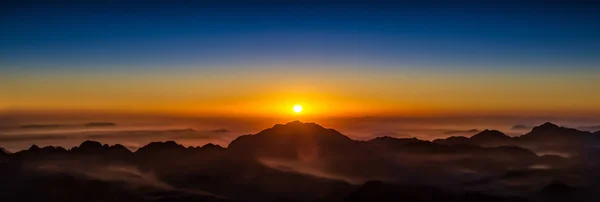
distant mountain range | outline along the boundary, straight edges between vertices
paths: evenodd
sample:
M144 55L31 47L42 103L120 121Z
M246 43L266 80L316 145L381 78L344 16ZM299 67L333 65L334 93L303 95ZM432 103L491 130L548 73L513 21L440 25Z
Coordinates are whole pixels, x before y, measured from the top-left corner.
M600 131L594 133L586 131L582 131L571 128L561 127L551 123L546 123L535 127L529 132L521 136L515 137L511 137L499 131L491 130L486 130L469 138L463 137L451 137L444 139L437 139L432 142L445 145L457 145L461 144L483 146L517 146L529 149L541 153L553 151L571 155L576 155L584 151L593 150L600 145Z
M79 124L81 125L63 124L32 124L24 125L20 126L20 128L25 129L58 129L62 128L83 127L113 127L117 125L117 124L110 122L89 122L91 123Z
M549 123L535 127L527 134L513 138L495 130L484 130L470 137L458 136L430 141L408 138L379 137L368 141L354 140L333 129L327 129L317 124L294 121L286 124L279 124L253 135L243 135L234 140L225 148L218 145L208 144L201 147L185 147L173 141L150 143L134 152L121 145L108 145L93 141L86 141L71 149L49 146L41 148L35 145L26 150L10 153L0 150L0 201L96 201L100 200L121 201L484 201L548 201L549 190L570 189L569 199L580 201L599 199L594 193L600 188L597 182L600 177L594 170L598 167L600 134L562 127ZM563 186L552 186L558 182ZM554 155L561 152L568 155Z

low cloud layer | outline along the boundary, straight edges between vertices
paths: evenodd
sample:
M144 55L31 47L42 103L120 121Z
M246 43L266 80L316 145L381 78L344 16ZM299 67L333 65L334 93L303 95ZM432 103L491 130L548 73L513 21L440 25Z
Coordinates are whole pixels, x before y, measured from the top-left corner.
M175 140L185 145L194 146L198 146L210 143L226 145L234 138L239 135L222 129L217 131L199 131L191 129L175 129L173 130L138 130L116 131L92 131L70 132L47 133L31 134L0 134L0 145L13 152L26 149L33 144L40 146L48 145L61 146L66 148L70 148L77 145L85 140L92 140L104 142L111 144L122 144L132 150L136 149L151 142L160 141Z

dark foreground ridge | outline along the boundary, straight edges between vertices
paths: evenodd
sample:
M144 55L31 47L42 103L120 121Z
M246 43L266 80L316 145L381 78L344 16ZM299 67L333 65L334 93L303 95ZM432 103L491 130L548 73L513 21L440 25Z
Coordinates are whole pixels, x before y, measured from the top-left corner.
M35 145L26 150L13 153L0 149L0 201L239 201L444 201L599 201L600 177L597 173L600 139L598 134L561 127L548 123L535 127L528 133L519 137L511 137L494 130L485 130L471 137L455 137L430 141L408 138L379 137L369 141L353 140L335 130L326 128L314 123L296 122L277 125L253 135L240 136L229 144L227 148L212 144L199 147L185 147L173 141L151 143L133 152L121 145L108 145L93 141L86 141L71 149L50 146L41 148Z

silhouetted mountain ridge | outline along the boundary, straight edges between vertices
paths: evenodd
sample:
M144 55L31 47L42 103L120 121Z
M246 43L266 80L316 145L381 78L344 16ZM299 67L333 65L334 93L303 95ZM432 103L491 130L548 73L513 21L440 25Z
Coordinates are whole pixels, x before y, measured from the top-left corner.
M73 152L82 153L99 153L104 152L119 153L123 154L130 153L132 152L125 147L125 146L118 144L117 144L110 146L106 144L104 144L104 145L99 142L87 140L87 141L82 142L78 147L74 147L70 150Z
M459 136L455 136L444 139L437 139L432 142L445 145L468 145L491 146L506 146L513 145L513 138L499 131L495 130L489 130L487 129L477 134L476 134L469 138Z
M471 139L476 140L485 140L483 141L490 140L505 140L512 139L511 137L497 130L489 130L487 129L471 137Z
M599 137L594 135L590 132L586 131L581 131L576 129L563 127L547 122L539 126L535 127L528 133L519 137L520 140L525 141L531 141L546 142L550 143L555 142L560 142L561 144L570 143L574 143L578 144L585 143L591 141L600 141Z
M162 150L182 150L186 149L185 147L180 144L179 144L174 141L168 141L164 142L152 142L140 148L136 151L136 153L153 152L159 152Z
M228 149L239 151L243 150L245 154L250 154L274 157L291 157L295 156L300 152L309 152L321 149L330 150L328 149L345 148L348 146L360 144L335 130L331 129L327 129L315 123L303 123L298 121L294 121L284 125L278 124L271 128L262 131L254 135L246 135L238 137L229 144Z
M538 169L548 169L547 177L560 177L558 170L572 165L587 166L586 162L594 162L594 155L589 155L589 160L581 161L577 158L569 159L556 156L539 156L525 147L536 142L510 137L497 130L485 130L471 137L454 137L432 141L409 138L379 137L366 141L354 140L333 129L329 129L316 124L296 121L285 124L279 124L252 135L243 135L232 141L226 149L214 144L192 147L186 147L174 141L152 142L133 152L118 144L110 145L88 140L69 150L59 147L48 146L43 148L33 145L28 149L8 155L7 161L0 166L0 177L7 177L20 172L50 172L67 173L79 169L78 176L85 178L89 177L134 180L137 184L139 179L168 187L186 190L202 190L215 194L229 197L233 200L264 201L290 200L355 201L504 201L521 200L521 198L499 197L459 188L447 189L444 185L459 184L463 182L486 181L481 179L520 180L500 177L515 170L522 170L526 173ZM540 137L550 134L576 138L587 134L545 123L530 132ZM522 190L502 183L489 182L470 185L483 189ZM50 177L43 184L57 183L58 178ZM23 178L17 175L11 178L16 183ZM568 165L566 161L579 161ZM115 186L112 181L105 186ZM385 181L365 183L374 180ZM97 183L106 183L102 179Z
M15 153L15 155L17 155L21 153L29 153L39 155L50 154L66 152L69 151L64 148L59 146L55 147L56 146L46 146L41 148L34 144L29 149Z
M586 131L582 131L572 128L562 127L548 122L538 126L533 127L531 131L523 135L516 137L511 137L506 135L499 131L493 130L486 130L469 138L455 136L444 139L437 139L432 142L445 145L458 145L463 144L468 145L491 146L518 146L526 148L534 148L539 151L558 151L572 153L584 152L578 150L584 150L588 148L593 148L595 144L600 144L600 135Z

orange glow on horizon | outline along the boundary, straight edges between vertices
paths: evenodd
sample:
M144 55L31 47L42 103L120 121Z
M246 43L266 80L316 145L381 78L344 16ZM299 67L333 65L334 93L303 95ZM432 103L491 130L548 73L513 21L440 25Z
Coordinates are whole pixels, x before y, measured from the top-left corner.
M191 116L256 117L274 117L289 118L300 114L289 109L299 103L306 108L300 113L303 118L320 117L407 116L472 115L488 114L501 115L562 115L569 114L590 115L600 114L600 96L592 93L596 82L595 72L573 73L557 76L553 74L498 74L438 72L425 72L408 77L411 71L395 70L385 70L370 72L357 68L353 71L337 71L332 67L323 67L308 74L304 71L261 69L251 72L253 80L238 80L243 71L230 71L215 69L212 74L204 74L192 70L178 73L148 72L133 75L116 72L105 72L101 75L84 73L57 74L47 73L40 79L21 79L0 74L0 111L13 110L45 111L76 110L110 111ZM294 75L293 80L287 75Z

